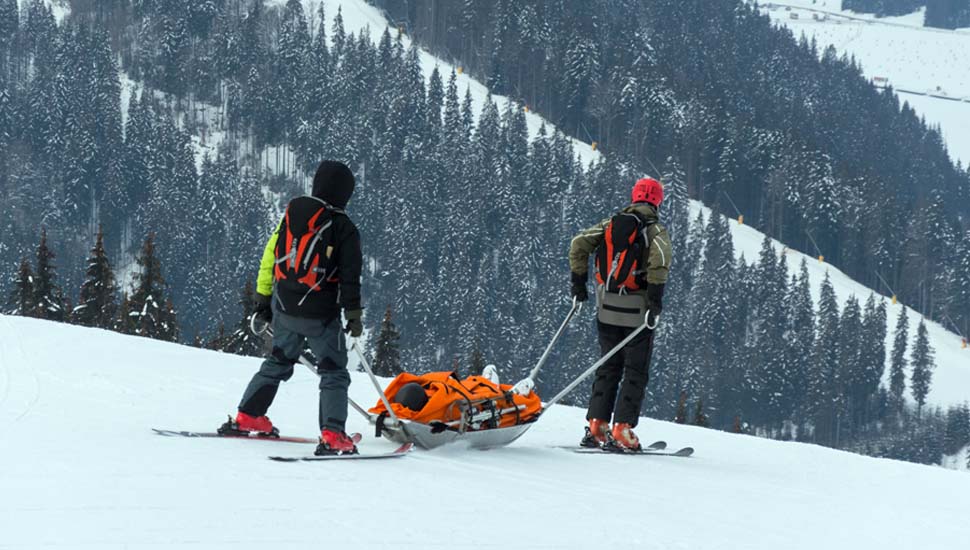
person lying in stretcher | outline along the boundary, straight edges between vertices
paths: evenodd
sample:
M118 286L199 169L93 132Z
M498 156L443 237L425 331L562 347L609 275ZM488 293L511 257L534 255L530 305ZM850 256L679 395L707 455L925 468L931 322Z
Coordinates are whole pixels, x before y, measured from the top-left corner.
M387 387L384 392L394 412L399 419L433 425L442 430L470 431L508 427L534 421L542 409L541 399L531 387L527 387L527 393L517 393L512 385L500 384L493 365L485 368L482 376L471 376L459 380L453 371L436 372L419 375L404 373L397 376ZM388 414L381 400L369 412L377 415Z

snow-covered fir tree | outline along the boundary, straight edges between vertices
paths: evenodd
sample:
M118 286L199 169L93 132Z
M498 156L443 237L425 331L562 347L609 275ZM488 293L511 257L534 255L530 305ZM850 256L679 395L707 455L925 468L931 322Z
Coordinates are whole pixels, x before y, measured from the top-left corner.
M42 229L40 242L36 255L36 271L33 278L33 289L34 295L33 300L35 308L32 316L42 319L47 319L55 321L64 321L67 315L65 301L62 290L56 281L57 277L56 268L53 262L55 257L54 253L47 244L47 229Z
M921 413L932 383L932 374L935 367L934 351L929 343L925 319L921 319L917 331L916 341L913 347L910 363L913 369L911 377L911 389L918 406L918 413Z
M32 316L36 309L36 305L34 287L34 278L30 263L26 258L21 263L16 275L11 285L12 289L9 296L4 313L11 315Z
M953 455L957 453L970 443L970 406L966 403L958 406L950 407L947 414L947 419L943 445L943 452L948 455Z
M840 420L842 404L840 388L842 383L842 374L839 363L840 322L839 309L830 277L827 272L821 288L818 315L818 329L812 356L812 363L809 380L810 386L810 407L815 426L814 439L824 444L831 444L836 441L838 424Z
M166 298L166 283L163 277L161 263L156 251L154 235L150 234L145 240L137 260L139 271L135 276L130 297L122 308L122 314L127 309L126 327L131 334L170 341L175 341L179 333L171 301Z
M254 290L251 281L247 281L240 294L239 304L242 309L242 315L231 335L229 335L224 344L219 349L228 353L246 356L261 356L263 345L263 340L261 336L253 334L250 325L253 309Z
M374 351L373 370L377 376L392 377L396 376L402 372L401 357L399 343L400 336L392 319L392 309L388 307L384 314Z
M906 357L908 342L908 319L906 307L900 307L900 313L897 320L890 360L890 382L889 389L892 407L895 412L901 411L905 403L903 395L905 390L905 374L908 364Z
M103 240L104 234L103 229L99 228L95 244L91 250L85 275L86 279L81 287L78 307L73 310L73 318L76 323L81 325L106 329L110 329L116 317L117 311L117 295L118 289L113 271L105 249Z

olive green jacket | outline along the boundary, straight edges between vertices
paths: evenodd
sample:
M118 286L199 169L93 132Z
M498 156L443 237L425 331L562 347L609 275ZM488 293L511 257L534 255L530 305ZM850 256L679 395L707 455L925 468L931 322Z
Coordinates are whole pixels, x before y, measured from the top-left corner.
M648 235L650 246L645 249L640 264L645 271L647 284L665 284L667 280L672 258L670 239L666 230L658 221L658 216L656 208L646 203L637 203L624 208L623 212L635 213L648 222L653 222L648 228ZM604 238L606 228L612 218L607 218L599 223L580 232L571 242L569 254L570 267L572 272L578 275L586 275L589 268L589 256L593 254Z

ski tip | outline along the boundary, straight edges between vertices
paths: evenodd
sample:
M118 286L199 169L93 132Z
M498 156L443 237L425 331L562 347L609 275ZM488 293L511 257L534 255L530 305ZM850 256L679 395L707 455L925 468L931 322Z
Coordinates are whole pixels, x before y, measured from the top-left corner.
M693 455L694 451L693 447L685 447L672 454L679 457L689 457Z
M181 432L173 430L160 429L154 428L150 428L155 434L168 437L187 436L187 432Z
M302 459L298 457L293 457L273 456L267 457L271 460L279 462L296 462Z

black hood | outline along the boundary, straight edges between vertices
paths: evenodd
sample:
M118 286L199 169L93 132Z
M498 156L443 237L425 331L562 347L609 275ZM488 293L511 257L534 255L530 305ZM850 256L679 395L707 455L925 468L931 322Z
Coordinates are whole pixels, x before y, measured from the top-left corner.
M350 169L343 163L336 161L323 161L319 166L314 177L312 195L321 199L338 208L345 209L352 195L355 187L355 178Z

